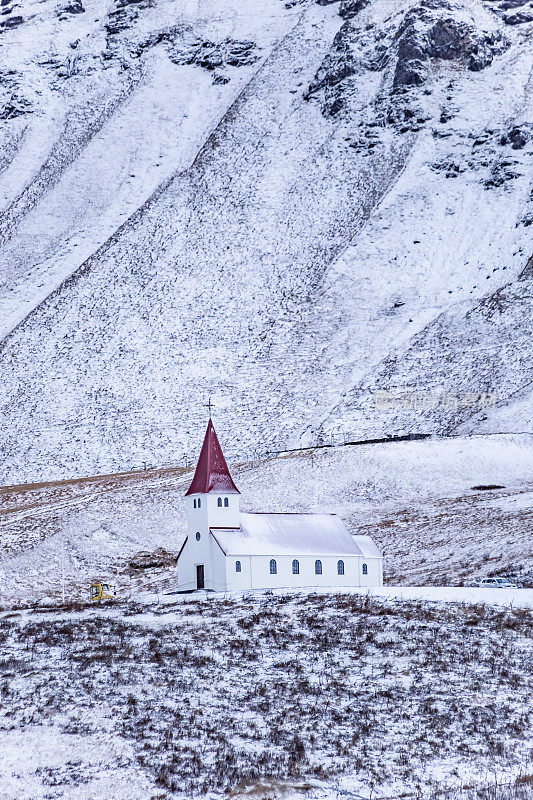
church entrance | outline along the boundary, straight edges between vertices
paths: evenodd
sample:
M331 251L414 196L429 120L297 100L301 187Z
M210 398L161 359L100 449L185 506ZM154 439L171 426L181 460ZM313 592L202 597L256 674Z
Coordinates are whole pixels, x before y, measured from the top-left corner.
M205 585L204 576L204 566L205 565L201 564L196 566L196 571L197 589L203 589Z

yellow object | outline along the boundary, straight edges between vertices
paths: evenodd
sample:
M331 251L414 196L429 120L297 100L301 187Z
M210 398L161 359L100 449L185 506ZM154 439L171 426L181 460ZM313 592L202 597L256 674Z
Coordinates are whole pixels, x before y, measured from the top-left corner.
M106 599L112 599L116 594L115 588L106 583L92 583L90 589L90 597L91 601L100 601Z

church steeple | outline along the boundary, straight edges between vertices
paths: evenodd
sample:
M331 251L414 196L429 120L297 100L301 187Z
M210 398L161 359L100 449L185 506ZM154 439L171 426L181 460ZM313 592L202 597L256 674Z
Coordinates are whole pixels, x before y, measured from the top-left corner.
M234 483L230 473L211 419L210 417L193 480L185 496L195 494L206 494L212 492L218 492L228 494L240 494Z
M216 531L239 531L241 526L240 503L240 494L231 476L210 416L192 483L186 493L187 537L180 580L190 588L220 589L226 582L225 574L226 564L221 547L216 538Z

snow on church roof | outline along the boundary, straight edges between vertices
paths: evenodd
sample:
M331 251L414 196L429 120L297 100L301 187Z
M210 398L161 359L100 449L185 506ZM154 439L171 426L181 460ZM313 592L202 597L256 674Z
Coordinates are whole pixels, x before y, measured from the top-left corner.
M214 491L230 494L239 492L233 481L230 473L211 419L210 417L193 480L185 496L198 493L208 493Z
M367 557L382 557L382 553L369 535L355 535L351 537L359 550L361 555Z
M212 528L211 533L226 555L323 555L352 555L381 556L379 551L369 536L354 537L350 535L341 519L334 514L272 514L241 513L241 529Z

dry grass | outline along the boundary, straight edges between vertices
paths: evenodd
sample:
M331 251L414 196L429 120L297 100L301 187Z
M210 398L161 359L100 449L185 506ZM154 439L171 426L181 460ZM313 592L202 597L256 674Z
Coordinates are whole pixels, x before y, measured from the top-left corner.
M487 606L440 605L417 602L380 601L360 596L318 594L236 599L213 598L151 608L132 604L92 610L72 605L68 613L22 617L12 614L0 621L0 683L7 710L2 717L2 730L53 722L65 732L85 736L84 716L101 707L113 708L113 736L129 741L139 766L169 798L217 790L246 791L266 798L274 785L303 786L313 778L335 787L347 777L371 789L375 799L401 786L409 795L435 797L446 788L440 764L447 764L449 782L457 784L457 776L492 769L517 771L532 756L533 620L528 610L497 610ZM530 782L525 773L515 793L478 795L483 800L529 800ZM477 800L475 795L462 795L456 800Z

